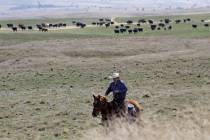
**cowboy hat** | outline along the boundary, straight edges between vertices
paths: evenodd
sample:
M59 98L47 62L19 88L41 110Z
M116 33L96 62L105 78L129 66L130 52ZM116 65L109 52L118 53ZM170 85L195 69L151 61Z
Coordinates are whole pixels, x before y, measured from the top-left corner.
M110 76L109 77L110 79L117 78L121 77L120 76L120 74L118 73L114 73Z

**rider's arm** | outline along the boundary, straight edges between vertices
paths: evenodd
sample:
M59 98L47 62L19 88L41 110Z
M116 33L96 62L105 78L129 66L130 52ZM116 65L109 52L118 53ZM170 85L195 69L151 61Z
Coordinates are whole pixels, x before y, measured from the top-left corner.
M105 93L105 96L109 95L110 92L112 92L111 85L111 83Z

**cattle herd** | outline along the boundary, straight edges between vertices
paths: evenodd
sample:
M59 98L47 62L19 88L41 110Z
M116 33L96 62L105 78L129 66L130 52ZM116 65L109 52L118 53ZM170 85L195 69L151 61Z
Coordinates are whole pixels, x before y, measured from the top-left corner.
M99 18L98 21L96 21L92 22L89 26L104 27L108 28L111 27L113 28L113 32L116 34L122 34L124 33L133 34L131 33L135 34L140 32L144 32L146 25L148 26L150 30L154 31L163 30L172 30L172 24L174 27L174 25L182 23L184 24L185 23L192 26L193 29L195 29L199 26L209 27L209 23L205 22L205 20L201 19L201 24L194 24L194 22L189 18L180 19L172 20L167 18L159 20L146 19L142 18L135 22L131 20L127 20L126 22L122 23L118 23L108 18ZM19 24L17 25L11 24L10 23L6 25L9 30L10 28L13 32L17 32L18 30L22 31L29 30L35 30L35 29L42 32L48 32L49 29L57 28L55 29L65 28L70 25L66 24L68 23L44 23L33 25L34 26L30 25ZM81 28L83 28L87 27L87 24L79 21L72 21L73 26ZM0 29L3 27L0 23Z
M48 29L53 28L57 28L66 27L67 25L66 23L50 24L45 23L37 24L34 26L30 25L18 24L19 25L11 24L10 23L6 25L7 28L12 30L13 32L17 32L19 30L23 31L28 30L34 30L35 28L40 31L44 32L48 32ZM1 30L2 26L0 23L0 28Z

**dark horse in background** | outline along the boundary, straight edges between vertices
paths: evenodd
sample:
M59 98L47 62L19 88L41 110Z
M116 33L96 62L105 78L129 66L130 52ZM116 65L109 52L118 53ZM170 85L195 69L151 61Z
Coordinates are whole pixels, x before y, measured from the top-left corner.
M133 117L131 118L139 119L141 111L143 111L143 106L141 104L134 100L127 100L124 107L120 113L120 114L115 112L114 106L112 102L108 102L108 99L104 96L99 95L97 96L93 95L94 100L93 104L93 108L92 115L94 117L98 117L96 116L101 115L102 117L102 123L113 120L114 119L119 117L128 118ZM129 110L129 106L133 106L134 107L133 110Z

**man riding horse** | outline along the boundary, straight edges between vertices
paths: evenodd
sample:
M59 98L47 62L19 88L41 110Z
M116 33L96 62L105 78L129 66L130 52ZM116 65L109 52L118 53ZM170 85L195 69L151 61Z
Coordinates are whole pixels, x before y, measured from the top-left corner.
M113 79L113 81L109 86L105 93L105 96L108 96L112 91L113 95L113 98L112 103L115 111L118 115L120 113L122 115L121 113L124 113L126 108L125 105L125 100L127 92L127 88L125 84L121 79L120 81L120 77L119 73L113 73L113 75L109 77L111 78L109 79Z

